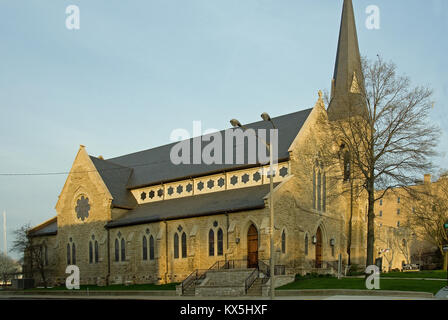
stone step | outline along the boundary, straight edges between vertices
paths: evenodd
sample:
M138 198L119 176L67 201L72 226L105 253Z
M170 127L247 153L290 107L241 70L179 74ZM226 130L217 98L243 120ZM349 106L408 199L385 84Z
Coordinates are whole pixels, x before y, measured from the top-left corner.
M247 296L261 296L262 294L262 292L263 278L257 278L247 292Z

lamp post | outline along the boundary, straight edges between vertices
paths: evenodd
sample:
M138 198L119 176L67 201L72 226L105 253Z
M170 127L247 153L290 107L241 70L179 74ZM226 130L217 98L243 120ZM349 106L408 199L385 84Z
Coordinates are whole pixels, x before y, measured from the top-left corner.
M447 289L448 287L448 244L447 242L443 248L444 253L445 251L445 257L447 272ZM444 224L444 227L447 235L448 237L448 219Z
M274 279L275 275L274 264L274 207L273 184L273 178L274 174L273 165L273 153L271 149L271 143L268 143L262 139L255 133L258 139L264 143L266 147L269 152L269 159L270 167L269 171L270 175L270 191L269 195L270 213L270 229L269 233L270 237L270 279L271 277L270 295L271 299L274 299L275 295L275 283ZM270 117L267 113L262 113L261 116L262 119L271 123L274 129L276 128ZM245 129L238 120L232 119L230 122L234 128L238 127L242 129Z

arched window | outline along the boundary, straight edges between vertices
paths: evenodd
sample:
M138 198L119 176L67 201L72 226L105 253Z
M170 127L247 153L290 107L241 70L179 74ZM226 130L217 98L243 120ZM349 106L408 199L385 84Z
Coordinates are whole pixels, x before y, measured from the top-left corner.
M182 258L186 258L187 256L187 239L185 231L182 235Z
M121 240L121 261L125 261L126 259L126 247L125 240L123 237Z
M67 244L67 265L71 265L71 253L70 244Z
M344 154L344 181L348 181L350 179L351 169L350 158L350 154L347 150Z
M174 244L173 242L174 250L174 257L175 259L179 258L179 237L177 233L175 233L174 236Z
M319 170L317 178L317 210L320 211L321 211L321 190L322 184L321 177L321 173Z
M308 238L308 234L306 234L305 239L305 255L308 255L308 244L309 240Z
M142 243L142 256L143 260L147 260L148 251L147 244L147 240L146 236L143 236Z
M223 232L221 228L218 229L217 238L217 252L218 256L222 256L223 254Z
M314 169L313 170L313 209L316 209L316 173Z
M210 228L209 235L209 256L214 256L214 231L211 229Z
M99 248L98 241L95 241L95 263L98 263L99 261Z
M283 230L281 238L281 248L283 255L286 251L286 235L284 230Z
M150 245L149 243L150 249L149 249L150 251L150 260L153 260L154 258L154 239L152 235L151 234L149 241Z
M89 241L89 263L92 264L93 262L93 245L91 241Z
M48 266L49 262L48 264L48 249L46 243L44 246L44 265L47 266Z
M117 261L118 263L119 259L119 241L117 238L115 241L115 261Z
M323 176L322 187L323 188L322 193L322 211L325 212L326 212L326 175L324 172Z
M74 243L72 245L72 262L74 266L76 263L76 247Z

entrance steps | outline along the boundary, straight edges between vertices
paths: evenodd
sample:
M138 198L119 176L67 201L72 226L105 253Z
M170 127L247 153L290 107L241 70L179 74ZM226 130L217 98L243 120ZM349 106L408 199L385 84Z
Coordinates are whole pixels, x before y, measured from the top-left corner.
M261 296L263 292L267 292L266 288L269 286L268 266L260 261L256 267L252 268L248 268L244 266L236 261L227 261L222 264L218 263L207 270L196 270L179 285L176 289L178 295L193 296L242 296L246 295L255 296Z
M254 282L247 292L247 296L262 296L264 278L262 278L258 277Z

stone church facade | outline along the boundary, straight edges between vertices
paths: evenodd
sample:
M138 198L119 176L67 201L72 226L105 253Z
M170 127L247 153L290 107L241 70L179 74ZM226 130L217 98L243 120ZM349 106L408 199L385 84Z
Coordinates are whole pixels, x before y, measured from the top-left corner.
M220 261L230 261L245 268L255 267L262 262L269 264L270 252L270 189L267 164L245 162L241 164L173 164L170 160L170 151L174 145L168 145L110 159L88 155L85 146L80 147L56 205L57 216L33 228L29 234L33 242L43 246L48 282L53 285L65 283L67 265L76 264L80 269L81 284L169 283L182 281L196 270L206 270ZM327 110L320 92L316 104L311 108L271 119L278 130L278 165L274 179L274 263L279 273L290 274L313 272L334 272L340 254L344 264L348 263L347 249L350 202L343 192L348 183L336 178L344 175L344 162L338 167L327 168L320 157L321 141L328 140L332 133L324 123L345 120L338 115L344 106L341 102L334 102ZM361 82L360 61L352 2L345 0L344 5L332 93L336 101L343 101L342 96L353 99L353 82ZM359 199L353 204L352 233L350 252L351 264L365 265L365 200ZM260 121L245 126L256 130L272 128L270 122ZM203 147L209 139L200 139ZM196 142L191 139L187 144L192 145Z

